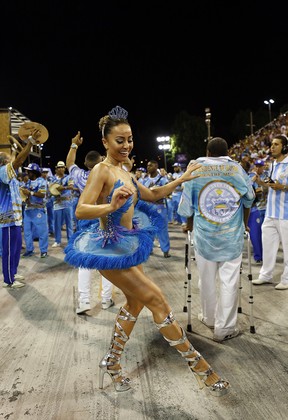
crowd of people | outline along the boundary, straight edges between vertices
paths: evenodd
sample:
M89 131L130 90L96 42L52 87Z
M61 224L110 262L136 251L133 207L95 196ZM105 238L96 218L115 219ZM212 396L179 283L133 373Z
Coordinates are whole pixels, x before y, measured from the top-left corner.
M75 313L80 315L91 309L90 298L91 274L94 269L100 273L102 309L108 309L114 305L112 293L114 287L121 289L126 301L117 314L109 349L99 364L100 389L106 372L111 378L117 392L125 391L131 388L130 380L122 374L120 362L122 352L142 309L146 307L151 311L155 325L163 336L185 359L201 387L205 386L215 395L224 395L230 386L228 381L220 377L188 340L183 328L177 322L165 295L144 272L143 265L150 257L157 240L165 258L171 257L169 224L180 225L183 232L192 231L199 282L201 312L197 317L208 328L213 329L213 340L220 343L238 336L237 311L239 279L245 231L250 233L255 263L261 265L258 279L251 281L256 285L271 283L280 243L283 249L284 268L280 283L275 286L276 291L288 289L288 170L286 126L286 115L281 116L266 127L229 148L227 142L220 137L212 138L207 144L207 155L190 163L185 170L179 162L173 163L173 173L169 174L164 168L158 168L158 160L150 159L145 167L135 168L133 158L129 160L134 146L133 134L127 111L117 106L98 122L106 155L102 156L98 151L92 150L85 156L85 170L76 165L77 150L84 143L79 131L74 137L67 151L66 162L58 161L54 175L50 168L40 168L36 162L23 166L38 135L37 130L29 136L26 146L17 154L0 153L0 189L2 261L4 287L15 289L25 286L24 277L17 273L20 257L27 258L35 256L35 241L39 242L40 258L49 258L49 236L55 238L52 248L63 247L65 263L78 268L78 305ZM62 236L64 230L66 234L65 248Z

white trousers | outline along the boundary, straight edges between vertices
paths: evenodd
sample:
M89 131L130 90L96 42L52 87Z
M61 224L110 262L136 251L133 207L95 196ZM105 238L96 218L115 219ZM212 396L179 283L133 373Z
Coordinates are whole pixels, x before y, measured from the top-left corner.
M273 273L275 266L280 243L282 243L284 268L283 272L281 276L281 283L288 284L288 220L282 220L270 218L266 217L262 225L262 233L263 255L263 263L259 274L259 278L263 280L270 281L273 279Z
M201 306L203 317L203 321L209 325L214 325L214 334L223 338L234 331L237 322L239 282L240 274L240 270L242 259L242 254L237 258L233 260L224 262L216 262L207 260L195 252L195 256L199 275L199 283ZM219 280L219 287L217 287L217 273Z
M87 269L83 268L79 268L78 271L78 287L79 301L82 302L90 302L91 280L92 270ZM113 284L109 281L103 276L101 276L102 284L101 295L102 301L106 301L112 298L112 294Z

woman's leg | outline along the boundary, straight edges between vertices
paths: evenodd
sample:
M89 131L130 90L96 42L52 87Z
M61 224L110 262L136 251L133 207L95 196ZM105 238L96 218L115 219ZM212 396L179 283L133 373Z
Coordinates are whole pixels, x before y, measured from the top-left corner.
M144 306L136 302L136 299L131 302L131 296L126 296L127 301L125 305L121 307L116 317L109 349L102 359L99 365L100 370L99 373L99 388L102 389L103 387L104 374L107 373L111 378L114 384L115 390L119 392L122 392L130 389L131 380L123 375L120 363L121 356L125 345L129 338L138 316ZM134 316L124 307L133 308L133 313L138 315Z
M116 347L116 351L119 350L121 354L134 326L138 316L145 305L152 313L157 327L170 345L175 347L188 362L189 367L203 386L206 385L214 394L223 395L230 385L227 381L222 381L203 358L194 348L187 338L183 328L178 324L173 315L170 307L160 288L144 273L142 267L138 266L122 270L106 270L101 272L106 278L123 291L127 299L126 304L120 309L110 347L110 350ZM121 310L128 313L121 317ZM106 356L106 362L111 360ZM119 367L120 356L117 361ZM121 375L120 380L124 381ZM112 366L115 367L115 362Z

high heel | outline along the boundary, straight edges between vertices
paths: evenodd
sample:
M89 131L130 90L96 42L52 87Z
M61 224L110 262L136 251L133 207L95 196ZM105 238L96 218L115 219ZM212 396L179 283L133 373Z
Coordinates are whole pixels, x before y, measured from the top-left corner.
M200 389L203 389L205 385L211 394L215 396L223 396L229 391L230 385L228 381L224 380L218 376L198 351L196 351L192 344L189 341L182 327L180 326L182 333L182 335L179 340L174 340L168 339L163 333L163 336L170 346L174 347L186 343L188 340L189 344L189 347L187 351L181 351L176 349L181 355L188 362L188 366L198 383ZM157 328L159 329L171 326L175 319L171 311L169 314L161 324L156 324Z
M131 388L130 384L131 382L129 378L122 377L122 372L121 369L115 370L113 369L109 370L109 366L114 366L114 365L119 363L119 359L118 359L110 353L107 353L103 358L99 364L99 389L103 389L104 375L106 373L110 376L114 385L116 391L119 392L125 391L130 389ZM116 362L109 361L107 360L113 358L114 357L115 361ZM122 378L121 381L116 381L116 379L120 378L121 376Z
M200 389L204 389L204 386L208 387L209 392L215 396L220 396L224 395L229 391L230 385L228 381L221 379L207 363L201 354L197 351L195 349L191 343L190 344L189 350L185 352L178 350L178 351L185 359L188 363L189 368L193 374L197 381ZM197 368L199 362L207 365L207 369L199 371ZM182 338L186 335L182 328L183 334ZM168 343L173 346L178 344L172 344Z
M104 356L99 364L99 388L103 390L104 374L107 373L110 377L114 385L116 391L121 392L129 390L131 382L129 378L125 378L122 374L122 370L120 364L120 359L125 345L129 338L129 337L125 332L118 320L136 322L138 317L134 317L123 307L121 307L115 321L115 328L112 334L112 337L109 349L106 355ZM120 381L117 379L122 378Z

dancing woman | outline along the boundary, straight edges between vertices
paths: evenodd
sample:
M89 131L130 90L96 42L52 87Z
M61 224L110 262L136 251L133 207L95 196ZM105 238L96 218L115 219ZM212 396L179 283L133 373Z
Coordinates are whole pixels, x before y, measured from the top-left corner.
M75 233L71 238L65 250L65 261L76 267L96 269L125 294L126 302L120 310L116 318L109 350L100 363L99 387L103 389L103 377L106 372L111 378L117 391L125 391L130 389L130 380L122 375L120 360L125 345L134 327L136 320L144 306L151 311L157 328L163 336L186 360L190 369L198 381L200 388L206 387L215 395L219 396L226 393L230 385L217 374L188 340L183 329L176 320L164 294L143 271L142 263L148 259L153 247L153 240L162 220L146 201L154 202L170 194L178 185L196 177L191 174L202 165L190 164L186 172L179 178L157 189L149 189L136 181L130 173L122 168L122 164L126 161L133 148L133 137L131 127L127 119L128 113L118 105L99 121L99 127L102 134L102 141L106 151L106 158L92 169L84 190L79 199L75 215L80 219L97 219L97 223L90 225L84 230Z

